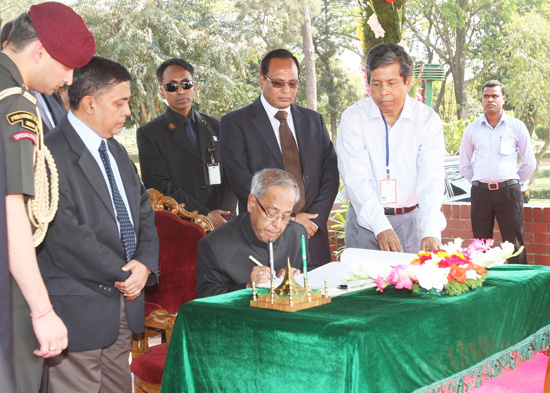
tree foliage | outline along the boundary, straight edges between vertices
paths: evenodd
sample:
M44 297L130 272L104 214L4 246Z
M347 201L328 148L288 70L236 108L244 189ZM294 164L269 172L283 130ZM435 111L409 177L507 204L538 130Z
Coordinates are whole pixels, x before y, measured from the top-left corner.
M126 66L134 78L131 103L132 115L130 123L140 125L150 120L165 109L164 105L159 97L155 71L159 64L171 57L182 57L195 66L195 78L198 83L196 103L199 108L215 116L223 115L228 107L241 105L245 102L249 101L252 89L241 83L236 83L246 72L247 57L249 52L244 45L231 43L227 34L219 25L208 0L191 0L172 2L167 2L160 0L143 0L138 2L129 0L80 0L75 7L95 36L97 48L96 54L110 58Z
M492 69L501 59L501 51L504 46L501 38L504 34L504 27L514 14L523 14L537 2L529 0L416 0L408 3L405 21L407 27L413 35L423 45L427 55L434 55L435 58L448 66L451 74L457 106L457 119L468 119L467 87L482 76L491 79L487 72Z

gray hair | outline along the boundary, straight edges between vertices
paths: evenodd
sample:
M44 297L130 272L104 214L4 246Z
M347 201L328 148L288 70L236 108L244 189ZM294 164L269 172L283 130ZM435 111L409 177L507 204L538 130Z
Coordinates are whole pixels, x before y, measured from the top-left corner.
M501 92L504 97L505 93L505 88L503 84L500 81L496 80L490 80L486 82L485 83L482 88L482 93L483 93L485 88L488 87L495 87L499 86L501 88Z
M291 174L280 169L267 168L255 173L252 179L251 186L251 192L256 198L261 199L269 187L273 186L284 187L288 188L294 191L296 196L296 203L300 198L300 191L296 182Z
M388 66L397 62L400 64L400 74L406 84L407 77L412 76L414 62L410 56L403 47L394 43L382 43L375 46L368 52L366 62L367 74L368 82L370 83L372 73L375 69Z

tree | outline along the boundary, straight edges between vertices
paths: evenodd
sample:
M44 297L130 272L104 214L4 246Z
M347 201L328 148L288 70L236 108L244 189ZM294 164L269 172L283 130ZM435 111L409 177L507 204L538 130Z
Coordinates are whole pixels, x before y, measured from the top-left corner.
M506 87L507 104L513 107L515 115L524 121L532 134L536 124L550 127L550 81L548 77L550 73L550 64L548 60L547 49L550 45L550 15L540 10L534 10L525 15L514 15L504 30L505 34L503 41L502 61L499 70L503 77L503 81ZM537 168L530 179L534 181L542 158L550 145L550 138L547 137L543 146L537 156Z
M467 87L483 75L500 61L500 51L504 48L501 38L504 34L503 29L514 13L523 14L539 1L515 0L417 0L408 4L405 25L410 29L415 39L423 44L427 52L433 51L437 58L448 66L452 77L457 106L457 119L468 119ZM466 80L466 74L472 75Z
M316 29L316 34L313 39L317 58L318 88L319 101L322 102L320 112L324 115L333 140L336 140L337 128L337 123L343 111L354 102L359 100L361 96L350 80L350 76L341 63L340 58L344 50L357 51L358 38L355 34L356 28L356 0L323 0L321 12L311 21ZM358 62L360 58L358 53Z
M239 13L238 20L244 24L243 28L256 37L255 41L263 44L265 48L264 53L277 48L286 48L294 52L299 51L304 56L305 70L306 100L307 108L317 110L317 83L313 45L313 38L314 33L311 24L311 15L316 15L319 7L319 0L295 0L291 1L285 0L241 0L236 3L235 8ZM301 36L301 41L296 38ZM299 57L298 53L293 53Z
M403 16L403 7L408 0L359 0L360 9L361 25L363 48L365 55L374 46L380 43L387 42L399 43L401 40ZM376 14L377 19L384 31L384 35L377 38L372 28L369 24L369 20L373 14Z
M96 54L110 58L126 66L133 76L131 105L132 117L129 121L129 125L142 125L164 110L164 106L158 94L158 83L154 73L160 63L172 57L181 57L191 62L195 68L195 78L198 83L196 105L206 112L215 116L223 115L229 106L239 106L250 101L251 89L244 83L238 82L246 72L246 59L249 53L245 45L234 44L223 32L219 34L220 27L208 1L194 0L167 2L160 0L144 0L137 2L129 0L80 0L75 7L95 36L97 49Z

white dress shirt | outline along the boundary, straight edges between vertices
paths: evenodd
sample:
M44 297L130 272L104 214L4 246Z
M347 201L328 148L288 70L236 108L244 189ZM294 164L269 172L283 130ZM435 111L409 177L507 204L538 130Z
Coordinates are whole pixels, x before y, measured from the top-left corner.
M379 109L370 96L354 104L343 113L337 140L338 166L345 188L345 193L350 200L357 215L358 224L371 231L377 236L380 232L393 228L384 213L384 207L398 208L419 205L421 216L421 226L422 238L429 237L441 238L441 232L447 225L441 210L444 188L444 160L445 150L441 118L429 107L407 96L401 115L393 127L389 128L389 159L390 179L396 179L397 202L393 204L382 204L380 197L380 180L386 179L386 132L384 122Z
M296 142L296 145L299 151L299 148L296 137L296 134L293 122L292 112L290 106L284 109L278 109L270 105L264 97L262 93L260 99L260 100L269 118L275 135L280 149L281 149L280 136L279 131L280 125L280 121L275 118L276 113L280 111L284 111L288 113L287 122Z
M68 114L68 119L72 126L96 161L102 173L109 192L115 217L116 217L116 209L112 195L111 186L103 163L99 152L99 148L103 139L108 144L106 139L102 138L86 124L79 119L70 110ZM133 220L123 182L115 159L107 147L107 151L115 180L120 194L128 212L128 214L133 226ZM116 222L120 233L120 225L117 218Z
M460 171L468 181L480 181L486 183L497 183L517 178L521 184L525 183L536 168L536 160L532 149L531 138L525 125L522 121L503 112L502 116L495 128L491 127L486 118L485 114L476 120L467 127L463 135L460 148ZM517 153L521 156L521 164L518 169ZM475 164L470 163L475 151Z

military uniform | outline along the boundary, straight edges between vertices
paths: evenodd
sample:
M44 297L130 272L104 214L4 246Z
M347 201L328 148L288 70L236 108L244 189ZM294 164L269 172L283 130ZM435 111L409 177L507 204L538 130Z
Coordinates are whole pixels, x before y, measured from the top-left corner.
M34 149L37 139L38 123L36 101L28 92L24 95L18 94L9 96L0 101L0 121L4 145L3 158L5 162L6 178L6 195L23 194L27 200L34 195L34 174L33 159ZM33 331L29 308L13 278L11 282L12 306L13 361L18 392L38 392L42 373L43 359L34 355L32 351L40 347ZM22 77L16 65L4 54L0 52L0 92L12 87L23 87Z

